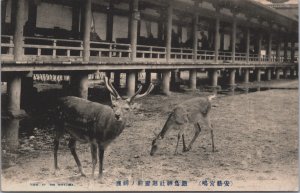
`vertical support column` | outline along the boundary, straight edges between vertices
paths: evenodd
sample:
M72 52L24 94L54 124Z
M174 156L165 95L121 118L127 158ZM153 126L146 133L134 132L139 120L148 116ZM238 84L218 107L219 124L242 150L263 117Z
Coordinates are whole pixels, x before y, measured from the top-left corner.
M198 29L198 15L195 11L193 21L193 57L194 55L193 59L196 61L197 60L198 46L198 33L197 35ZM196 0L194 6L197 7L198 7L198 3Z
M214 50L215 52L215 61L217 64L219 55L220 39L220 8L217 4L215 7L216 11L215 32Z
M163 71L162 74L162 90L163 94L168 95L170 95L170 85L171 71L169 70L165 70L167 71Z
M261 63L262 59L261 51L262 49L262 39L263 37L261 33L259 32L258 36L258 40L257 45L258 43L257 47L258 51L257 49L258 53L257 52L259 60Z
M267 52L268 56L268 61L271 62L272 60L272 35L270 32L268 40L268 47L267 50L268 48Z
M135 93L136 76L136 72L132 71L133 72L127 72L126 74L127 82L126 80L127 84L127 96L130 97L134 95Z
M91 7L91 0L87 0L85 1L84 10L84 26L83 43L83 60L84 62L88 62L89 61L90 53L90 41L91 23L92 18Z
M279 80L280 79L280 75L281 69L277 68L275 72L276 74L276 80Z
M237 23L236 16L236 12L234 12L233 15L232 31L231 39L232 53L232 60L233 64L235 62L236 48L236 39Z
M271 80L272 76L272 70L270 69L266 69L266 73L265 71L266 75L266 80L269 81Z
M193 69L189 71L189 88L193 90L196 90L197 78L197 70Z
M130 35L131 43L131 59L132 61L135 60L136 56L137 43L138 23L138 11L139 13L138 6L138 0L132 0L132 5L131 3L132 8L131 25L130 29L131 37Z
M166 23L167 29L166 46L166 57L167 61L169 61L171 56L171 50L172 34L172 27L173 11L173 1L169 0L169 4L167 10L167 25Z
M16 19L14 31L14 60L17 61L21 61L23 57L24 54L23 49L24 42L23 39L24 22L25 14L24 15L25 9L25 0L18 0L16 3ZM12 10L14 9L13 7Z
M285 68L283 71L283 78L286 79L288 78L287 74L288 70Z
M211 79L211 86L213 87L217 87L218 85L218 73L217 69L213 69L209 71L208 70L210 81Z
M152 79L151 78L151 71L147 70L146 71L145 83L148 87L150 84Z
M37 15L37 7L36 3L32 0L29 0L28 3L28 20L27 24L25 28L25 33L24 31L25 36L32 36L34 35L34 31L36 27Z
M292 40L291 45L291 62L294 62L295 60L295 42L296 41Z
M231 69L230 71L229 82L229 86L235 86L235 81L236 69Z
M278 37L276 49L276 61L279 62L280 62L280 58L281 46L281 39L282 38Z
M248 69L244 69L244 83L247 83L245 84L249 83L249 76L250 70Z
M71 76L71 86L73 93L73 95L82 98L87 99L88 97L88 73L84 72L73 72Z
M250 52L250 30L247 26L246 33L246 62L248 63L249 62Z
M120 72L116 71L114 73L114 86L117 88L121 87L120 86Z
M18 74L14 74L10 76L7 83L8 104L7 109L9 114L14 116L18 116L19 112L20 114L21 92L21 76Z
M261 81L261 69L257 69L255 70L256 74L256 81L259 82Z
M284 62L287 62L288 60L288 43L287 38L284 38Z

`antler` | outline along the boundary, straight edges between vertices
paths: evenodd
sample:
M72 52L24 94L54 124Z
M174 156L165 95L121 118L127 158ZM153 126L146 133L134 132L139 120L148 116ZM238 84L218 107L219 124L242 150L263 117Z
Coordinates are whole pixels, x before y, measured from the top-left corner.
M109 90L112 95L118 99L121 98L117 91L116 90L113 86L108 78L108 77L105 76L104 78L105 82L105 85L108 90Z
M139 88L137 92L131 97L126 100L130 103L135 99L141 98L147 96L154 88L154 86L151 82L147 90L144 94L138 94L141 92L142 88L142 86L139 86Z

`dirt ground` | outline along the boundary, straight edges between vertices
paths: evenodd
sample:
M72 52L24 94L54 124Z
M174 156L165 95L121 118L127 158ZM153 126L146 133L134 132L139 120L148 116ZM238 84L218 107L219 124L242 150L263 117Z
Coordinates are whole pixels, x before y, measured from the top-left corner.
M279 190L298 191L298 89L292 89L288 90L280 89L271 90L231 96L220 96L213 100L213 107L211 111L211 118L214 128L216 152L212 153L210 133L206 128L201 132L191 151L174 155L177 132L171 132L165 139L161 149L154 156L150 156L151 143L154 137L153 132L159 132L173 107L177 104L191 98L207 95L209 93L194 92L174 93L170 96L151 95L136 102L141 103L141 108L133 113L131 121L123 132L105 151L104 164L104 178L93 180L91 176L91 157L89 145L78 144L77 151L87 177L79 176L75 162L65 143L59 149L59 160L60 172L58 176L54 175L53 151L47 147L41 151L28 153L18 156L16 164L2 171L2 190L79 190L83 191L102 190L174 190L178 191L187 190L207 191L212 190L246 190L250 191L259 190ZM188 186L137 186L138 180L147 181L187 181ZM298 81L281 82L277 82L280 87L298 87ZM230 186L211 186L210 181L228 181ZM185 133L188 143L193 135L193 127L189 126ZM130 181L128 186L122 185L126 180ZM122 182L121 186L116 186L118 181ZM203 181L208 181L208 186L204 185ZM60 184L71 184L71 186L64 186ZM53 136L47 136L48 141ZM180 151L183 145L180 143Z

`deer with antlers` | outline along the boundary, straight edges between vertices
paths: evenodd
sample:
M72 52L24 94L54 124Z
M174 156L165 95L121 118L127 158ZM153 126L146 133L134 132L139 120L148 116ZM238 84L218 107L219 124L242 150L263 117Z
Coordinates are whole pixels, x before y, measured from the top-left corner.
M160 145L166 134L172 130L178 130L176 150L175 148L175 153L176 155L180 139L182 136L183 148L183 152L189 151L192 147L192 146L196 139L199 135L203 126L209 128L211 132L212 148L213 153L214 151L214 141L213 128L210 119L209 113L211 109L211 100L217 96L213 95L211 96L194 98L186 101L180 104L175 107L165 123L165 124L161 131L155 138L152 142L152 145L150 153L151 157L158 150ZM184 139L184 130L189 123L194 125L195 131L194 135L190 143L187 148Z
M123 99L118 93L106 76L105 79L105 87L109 90L112 104L112 107L80 98L71 96L60 98L57 107L57 112L55 124L56 130L56 135L54 141L54 156L55 174L58 169L57 158L57 153L59 145L59 140L65 132L69 133L71 137L68 145L82 176L85 176L79 159L75 149L77 140L83 143L89 143L91 148L92 160L92 175L94 178L94 173L97 162L97 150L98 148L99 164L99 177L101 177L103 173L103 161L105 148L118 136L119 136L124 129L127 121L133 100L147 96L152 91L154 87L151 83L145 94L140 94L143 86L140 86L137 92L131 97L127 99Z

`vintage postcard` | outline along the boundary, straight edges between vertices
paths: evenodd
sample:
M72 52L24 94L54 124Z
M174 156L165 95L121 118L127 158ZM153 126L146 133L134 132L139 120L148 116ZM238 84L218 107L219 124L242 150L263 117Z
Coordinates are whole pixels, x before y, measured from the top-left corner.
M298 0L1 0L1 191L299 191L298 152L299 139L298 120L299 112L298 89Z

